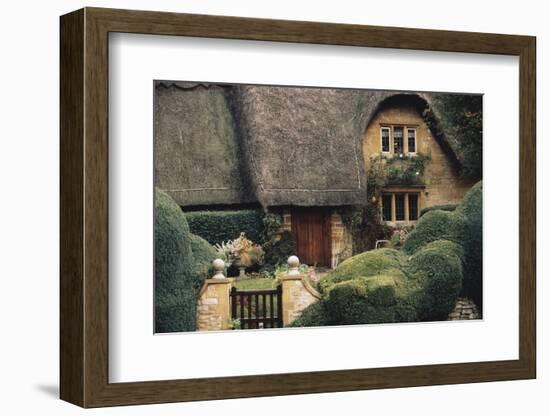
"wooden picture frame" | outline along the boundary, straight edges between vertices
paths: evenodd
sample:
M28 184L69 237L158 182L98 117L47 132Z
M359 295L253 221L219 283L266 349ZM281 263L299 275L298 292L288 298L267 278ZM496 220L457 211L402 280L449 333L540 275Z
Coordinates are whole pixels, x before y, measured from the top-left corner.
M62 399L83 407L91 407L327 392L536 378L536 336L535 315L536 189L535 115L536 107L536 41L534 37L509 35L428 30L215 16L91 8L86 8L62 16L60 21L61 107L61 152L60 333L60 395ZM108 36L110 32L287 42L509 55L519 56L520 73L519 110L520 204L519 227L520 242L519 263L519 359L515 360L348 370L124 383L109 383L108 374L108 50Z

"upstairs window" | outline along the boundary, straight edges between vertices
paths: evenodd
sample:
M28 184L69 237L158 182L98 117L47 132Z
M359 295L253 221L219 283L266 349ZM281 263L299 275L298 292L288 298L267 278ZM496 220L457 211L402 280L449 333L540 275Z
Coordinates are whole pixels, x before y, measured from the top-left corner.
M408 146L408 153L416 153L416 129L412 128L408 128L407 130Z
M400 154L404 153L403 148L403 127L394 127L393 131L394 137L394 153L396 154Z
M388 127L382 127L381 130L381 151L385 153L389 153L390 151L390 128Z
M381 153L400 155L401 154L417 154L417 130L416 126L398 125L384 125L380 127L380 149Z

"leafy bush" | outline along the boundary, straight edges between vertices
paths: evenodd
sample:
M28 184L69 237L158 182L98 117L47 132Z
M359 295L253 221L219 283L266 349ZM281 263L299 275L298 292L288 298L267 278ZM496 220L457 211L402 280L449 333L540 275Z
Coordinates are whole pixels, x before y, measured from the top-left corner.
M323 326L327 325L329 320L323 302L319 302L310 305L304 309L299 317L292 322L289 326L292 327L306 327Z
M420 218L414 230L410 232L406 240L403 245L404 252L411 254L415 252L420 248L429 243L436 240L443 239L453 241L458 243L462 241L464 229L464 220L462 216L451 212L437 210L429 212Z
M436 205L424 208L420 211L419 217L421 217L428 212L430 212L436 210L448 211L450 212L455 211L458 205L456 204L446 204L442 205Z
M177 204L165 193L156 188L155 193L155 332L171 332L192 331L196 330L196 298L204 279L208 277L212 261L216 256L215 249L205 240L191 233L185 216Z
M198 284L193 273L194 267L190 232L185 216L177 204L165 193L157 189L155 195L155 332L174 332L195 330L195 314L196 308L195 295Z
M366 277L380 274L390 268L400 268L405 260L406 260L402 253L397 250L388 248L368 251L349 258L344 261L335 269L331 271L322 277L318 285L319 290L322 294L327 293L328 289L334 284L359 277Z
M416 309L421 321L444 320L453 309L462 287L463 271L463 249L459 244L446 240L436 240L420 248L412 257L408 265L409 272L417 278L421 287L416 302Z
M278 265L286 264L288 257L296 253L296 242L291 232L287 231L283 231L282 233L275 235L263 245L264 255L264 270L274 270Z
M198 235L206 240L211 244L219 244L226 241L238 238L243 231L249 239L257 243L263 243L263 238L264 228L262 220L262 212L259 210L239 210L237 211L197 211L185 213L189 226L191 232Z
M194 273L198 278L196 282L199 288L204 282L204 280L212 275L212 264L213 260L219 257L215 248L204 239L196 235L192 234L191 237L191 246L194 264Z
M465 228L463 236L464 258L464 295L473 299L481 312L482 308L482 260L483 249L482 242L482 182L479 182L466 194L462 203L457 209L457 214L464 216Z

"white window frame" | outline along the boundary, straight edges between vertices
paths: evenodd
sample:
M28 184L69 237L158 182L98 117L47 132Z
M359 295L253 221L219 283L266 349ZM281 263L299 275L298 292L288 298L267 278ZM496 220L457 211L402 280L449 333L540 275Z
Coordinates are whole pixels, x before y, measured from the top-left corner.
M392 150L392 128L388 126L381 126L380 131L380 150L382 154L391 154ZM383 132L385 129L388 133L388 140L389 142L388 147L388 151L384 151L383 148Z
M418 150L418 145L417 128L415 127L405 127L406 131L406 154L415 155L417 154ZM414 131L415 151L410 153L409 149L409 130L410 130Z

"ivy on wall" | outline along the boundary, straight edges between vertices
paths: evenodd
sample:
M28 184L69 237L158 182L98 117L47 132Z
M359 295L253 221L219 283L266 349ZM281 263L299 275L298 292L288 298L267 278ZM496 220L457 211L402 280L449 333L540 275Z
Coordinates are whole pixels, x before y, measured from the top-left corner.
M396 185L407 186L423 184L423 177L427 165L431 159L430 155L418 153L414 155L404 155L389 157L379 155L371 157L367 174L367 204L363 206L342 207L338 210L344 224L351 233L353 241L353 253L357 254L374 248L377 240L390 239L393 231L382 219L379 205L379 201L382 190L389 185Z

